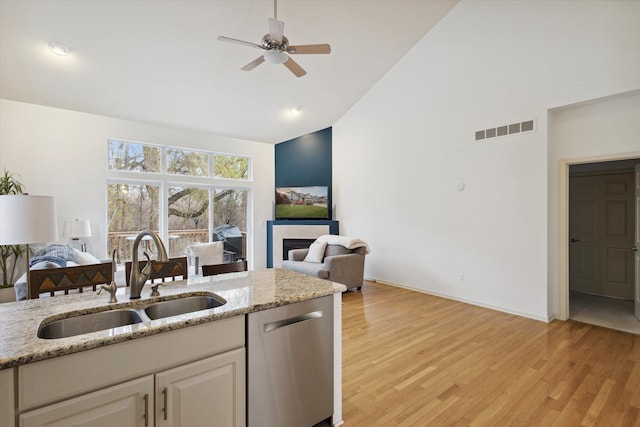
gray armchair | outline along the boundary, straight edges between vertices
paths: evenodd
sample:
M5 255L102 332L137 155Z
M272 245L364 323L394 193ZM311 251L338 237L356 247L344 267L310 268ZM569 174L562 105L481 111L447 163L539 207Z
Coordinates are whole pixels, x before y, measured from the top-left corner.
M349 289L354 288L361 289L363 285L364 267L365 255L367 251L366 247L361 247L353 249L348 249L341 245L328 244L325 250L323 261L321 263L309 262L304 261L309 249L293 249L288 252L288 260L283 261L281 268L294 271L316 277L329 280L343 284Z

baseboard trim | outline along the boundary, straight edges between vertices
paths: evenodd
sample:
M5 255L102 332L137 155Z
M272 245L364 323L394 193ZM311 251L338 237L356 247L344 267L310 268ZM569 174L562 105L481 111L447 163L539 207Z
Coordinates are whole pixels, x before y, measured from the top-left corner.
M489 309L519 316L547 323L548 323L553 319L532 314L532 313L516 311L504 307L491 305L472 300L441 293L426 290L417 288L403 284L374 278L366 278L365 280L371 281L387 285L405 289L425 294L436 296L477 306Z

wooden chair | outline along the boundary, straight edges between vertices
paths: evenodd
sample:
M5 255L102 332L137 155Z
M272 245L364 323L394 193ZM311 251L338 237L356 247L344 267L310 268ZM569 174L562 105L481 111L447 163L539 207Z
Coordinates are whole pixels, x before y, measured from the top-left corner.
M248 270L248 264L246 260L242 261L222 264L204 265L202 267L202 276L208 276L236 272L242 272Z
M187 257L179 257L177 258L171 258L166 262L160 262L152 260L152 265L151 274L148 280L152 283L163 282L168 278L171 278L173 282L179 277L180 279L187 280L188 278L188 268ZM132 262L130 261L125 263L125 268L126 286L130 286L130 278L132 267ZM140 272L146 265L146 261L139 262Z
M90 287L95 291L98 284L109 284L113 279L111 261L106 263L81 265L76 266L35 270L30 270L29 274L30 288L30 299L37 299L41 293L49 292L51 296L55 295L56 291L64 291L65 295L69 294L69 290L77 289L82 294L84 287Z

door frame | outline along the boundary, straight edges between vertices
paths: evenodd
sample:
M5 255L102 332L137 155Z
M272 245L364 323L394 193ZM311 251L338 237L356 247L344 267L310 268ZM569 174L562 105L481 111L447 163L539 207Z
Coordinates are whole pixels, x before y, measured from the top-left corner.
M628 153L617 155L612 154L608 155L567 159L560 159L559 163L559 205L558 209L559 219L559 232L557 237L559 250L559 284L558 289L559 295L558 302L559 304L557 316L559 320L569 320L569 241L568 237L569 233L569 170L570 166L574 165L633 159L640 159L640 152L636 153Z

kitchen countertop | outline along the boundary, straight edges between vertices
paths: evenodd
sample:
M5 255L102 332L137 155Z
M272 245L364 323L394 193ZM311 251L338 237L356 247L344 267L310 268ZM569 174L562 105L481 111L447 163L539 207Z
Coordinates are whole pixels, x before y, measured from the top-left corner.
M118 303L108 304L108 293L103 291L99 296L94 291L8 303L0 304L0 370L38 361L74 353L221 319L236 316L345 291L347 287L337 283L281 269L264 269L246 272L204 277L195 275L186 280L166 282L166 286L159 287L161 297L150 297L150 286L145 284L139 300L129 300L129 288L119 288L117 293ZM55 320L76 315L119 308L140 308L159 300L173 299L184 293L203 294L213 292L225 299L227 303L219 307L181 315L60 339L42 339L37 337L38 327L43 319Z

